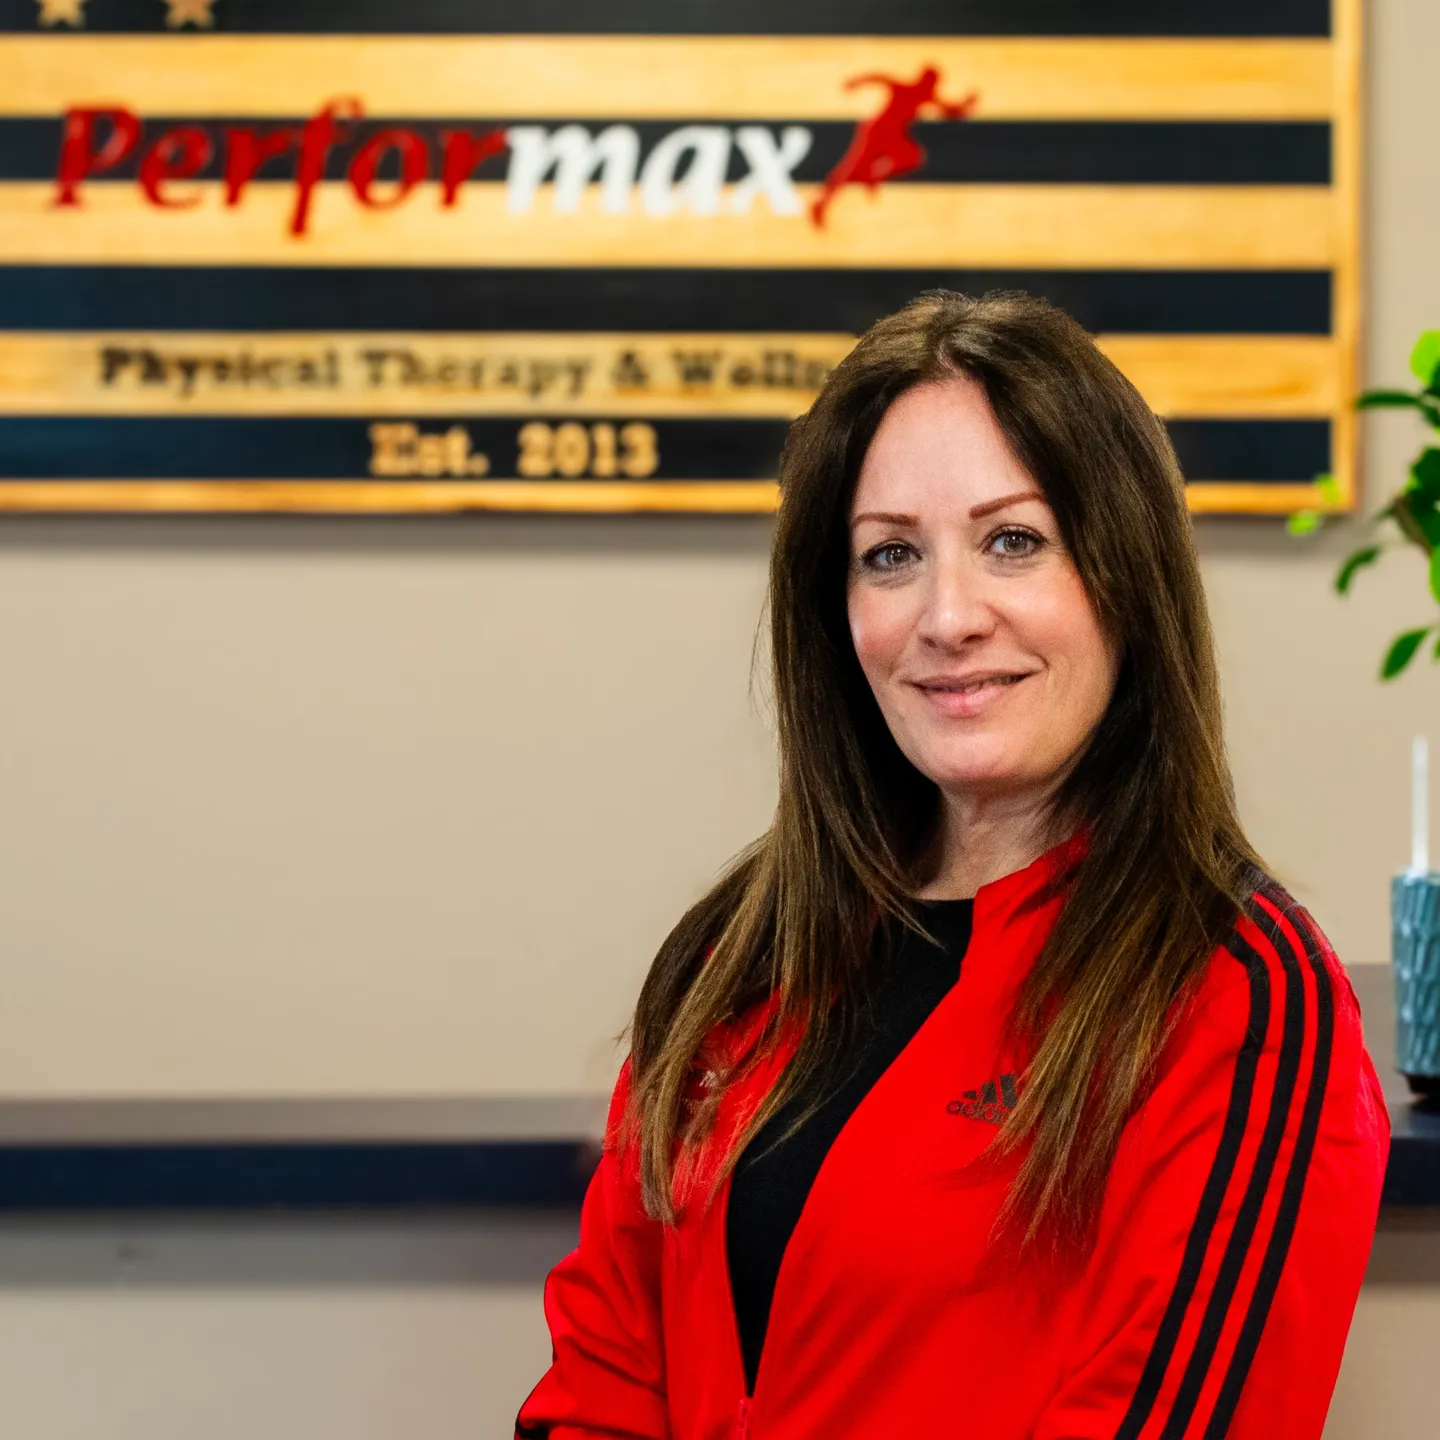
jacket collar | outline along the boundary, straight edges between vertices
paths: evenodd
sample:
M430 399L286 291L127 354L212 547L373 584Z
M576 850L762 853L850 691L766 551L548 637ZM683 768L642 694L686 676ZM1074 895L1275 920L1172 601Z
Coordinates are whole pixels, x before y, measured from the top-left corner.
M975 895L974 929L1001 927L1025 914L1047 908L1061 896L1075 869L1089 848L1090 831L1083 824L1068 837L1044 852L1026 866L980 886Z
M1089 845L1089 829L1083 826L1025 866L980 886L975 896L972 923L972 943L966 959L973 965L976 935L993 935L1018 922L1028 924L1051 911ZM779 993L773 992L727 1028L739 1054L749 1049L761 1030L779 1008ZM787 1043L792 1049L799 1036L794 1033Z

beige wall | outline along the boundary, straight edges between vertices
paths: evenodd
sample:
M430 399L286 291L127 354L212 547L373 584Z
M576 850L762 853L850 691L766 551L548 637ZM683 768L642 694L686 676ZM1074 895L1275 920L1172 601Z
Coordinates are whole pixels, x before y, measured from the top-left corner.
M8 998L0 1013L0 1094L439 1094L603 1089L614 1067L612 1046L655 943L729 853L766 823L773 793L768 735L746 692L769 526L763 519L479 518L434 521L13 520L0 527L0 798L0 899ZM1357 525L1297 542L1274 520L1208 518L1196 523L1221 645L1234 767L1244 815L1263 854L1315 911L1351 964L1387 958L1386 878L1405 861L1407 740L1435 713L1440 671L1428 662L1388 688L1372 678L1388 637L1431 611L1419 565L1409 554L1362 578L1346 602L1328 582ZM1428 137L1440 11L1432 0L1384 0L1371 7L1367 375L1400 383L1412 335L1440 319L1440 155ZM1420 432L1405 414L1366 421L1372 495L1398 480Z
M615 1034L665 928L729 853L765 825L773 801L769 741L747 693L768 521L500 518L441 522L23 522L0 528L0 798L0 904L7 959L7 1004L0 1008L0 1094L457 1094L608 1089Z
M1440 1334L1440 1222L1432 1214L1393 1212L1383 1218L1357 1308L1325 1433L1325 1440L1433 1440L1437 1428L1433 1387L1435 1343Z
M25 1440L475 1440L509 1440L514 1412L549 1360L550 1346L540 1313L539 1277L575 1240L570 1217L500 1216L397 1221L345 1218L193 1218L13 1221L0 1226L0 1430ZM1326 1440L1434 1440L1433 1359L1440 1312L1440 1230L1433 1220L1393 1216L1381 1228L1326 1430Z
M772 792L765 727L745 693L768 531L763 521L494 519L447 522L16 522L0 527L0 924L7 982L0 1012L0 1094L570 1091L604 1086L614 1065L610 1043L663 929L729 853L766 822ZM195 1435L499 1437L547 1352L537 1279L568 1242L568 1223L494 1222L447 1228L436 1222L358 1236L332 1224L183 1225L0 1226L0 1429L35 1440L190 1440ZM1335 532L1306 548L1268 521L1206 520L1197 526L1220 638L1235 776L1252 836L1354 964L1386 958L1386 877L1405 861L1406 741L1435 715L1440 673L1429 667L1383 691L1371 675L1392 631L1431 613L1419 567L1406 559L1364 578L1348 603L1328 594L1330 570L1352 537ZM1440 163L1432 117L1440 9L1432 0L1377 0L1372 6L1367 376L1400 382L1412 333L1440 321ZM1434 1226L1419 1235L1386 1230L1363 1296L1329 1432L1331 1440L1420 1440L1433 1434L1429 1371L1440 1314ZM1373 493L1398 477L1417 437L1402 416L1368 422Z
M328 1216L10 1220L0 1228L0 1432L9 1440L511 1440L515 1411L548 1362L551 1347L540 1314L539 1278L574 1241L573 1218L515 1215L388 1220Z
M1345 600L1329 589L1338 561L1369 533L1357 521L1334 526L1311 544L1286 536L1277 522L1215 517L1196 522L1220 648L1232 761L1244 819L1261 853L1314 912L1348 964L1388 960L1388 877L1408 862L1409 739L1419 732L1440 743L1440 667L1426 660L1398 681L1382 686L1374 677L1390 638L1434 615L1418 553L1393 556L1379 569L1363 574ZM1440 154L1426 137L1436 57L1440 55L1440 7L1431 0L1370 0L1368 32L1364 382L1409 387L1408 353L1421 328L1440 328L1440 271L1433 237L1440 232ZM1367 514L1400 482L1426 431L1405 413L1381 411L1364 420Z

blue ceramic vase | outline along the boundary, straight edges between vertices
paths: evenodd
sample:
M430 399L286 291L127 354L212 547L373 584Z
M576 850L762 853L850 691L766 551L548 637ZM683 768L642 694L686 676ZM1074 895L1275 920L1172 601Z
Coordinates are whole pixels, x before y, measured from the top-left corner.
M1413 1093L1440 1096L1440 872L1430 871L1416 874L1406 873L1393 877L1391 895L1392 929L1392 955L1396 992L1397 1034L1397 1069L1405 1075Z

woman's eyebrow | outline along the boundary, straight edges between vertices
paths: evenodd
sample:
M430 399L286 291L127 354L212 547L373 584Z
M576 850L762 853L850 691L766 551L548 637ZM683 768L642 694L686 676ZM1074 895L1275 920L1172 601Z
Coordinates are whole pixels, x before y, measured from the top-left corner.
M969 513L971 519L978 519L1014 504L1028 500L1036 500L1045 501L1045 496L1037 490L1029 490L1024 492L1019 492L980 504L972 508Z
M916 516L892 512L880 512L872 511L858 514L852 517L851 523L853 527L865 521L874 521L886 524L914 528L918 524Z

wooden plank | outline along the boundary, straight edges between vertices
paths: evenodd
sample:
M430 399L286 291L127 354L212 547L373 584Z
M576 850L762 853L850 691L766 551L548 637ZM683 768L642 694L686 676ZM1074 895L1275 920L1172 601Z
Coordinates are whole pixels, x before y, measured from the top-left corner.
M846 80L871 71L906 77L934 64L949 90L980 92L981 113L992 118L1105 119L1326 119L1334 107L1332 45L1325 39L991 38L950 37L276 36L196 35L191 36L63 35L0 38L0 115L52 114L78 104L126 104L150 116L291 116L309 114L337 96L357 95L371 115L440 116L782 119L857 119L875 113L876 89L844 90Z
M1097 337L1101 349L1130 378L1155 412L1166 417L1324 417L1330 414L1337 400L1337 350L1327 337L1295 336L1107 336Z
M855 343L847 334L769 333L403 333L89 332L0 333L0 414L260 415L516 415L793 417L809 406L821 381ZM1109 336L1098 337L1101 348L1138 387L1153 409L1165 416L1325 417L1337 404L1341 354L1334 341L1317 336ZM620 380L639 371L649 378L644 388Z
M1360 347L1362 339L1362 143L1361 128L1363 23L1362 0L1333 0L1336 116L1332 132L1332 186L1336 216L1332 278L1332 333L1336 339L1338 396L1332 425L1332 467L1345 509L1354 510L1360 503L1360 425L1353 403L1360 389Z
M517 480L399 483L355 481L212 481L100 480L32 481L21 479L0 482L0 512L110 511L115 512L422 513L480 510L641 512L645 511L762 513L775 509L779 490L773 481L538 482Z
M771 481L532 482L520 480L396 483L385 482L76 480L0 482L0 512L343 513L432 513L473 511L770 513L778 507L779 487ZM1319 504L1313 485L1194 482L1187 487L1188 508L1195 513L1282 513Z
M0 414L279 415L517 415L794 417L808 407L825 376L854 346L849 334L524 332L432 333L66 332L0 333Z
M668 265L849 267L870 265L1140 268L1224 266L1326 268L1335 258L1337 219L1329 186L890 185L869 194L850 188L837 195L823 230L804 215L777 215L758 199L746 214L732 213L727 186L717 215L646 215L636 192L627 213L605 213L597 187L588 187L572 212L555 214L552 187L542 187L529 211L510 213L504 184L484 181L463 188L453 209L440 206L438 186L423 183L393 210L365 210L342 181L315 187L307 234L289 233L295 188L285 183L255 184L229 209L218 181L174 186L175 196L196 198L193 209L157 209L131 184L90 185L75 209L56 209L48 182L0 184L0 263L325 264L652 266ZM807 209L818 187L801 185L795 189Z
M1187 503L1192 513L1207 514L1217 513L1282 515L1302 509L1344 509L1325 505L1313 484L1269 483L1248 483L1240 481L1214 482L1197 480L1187 484Z

